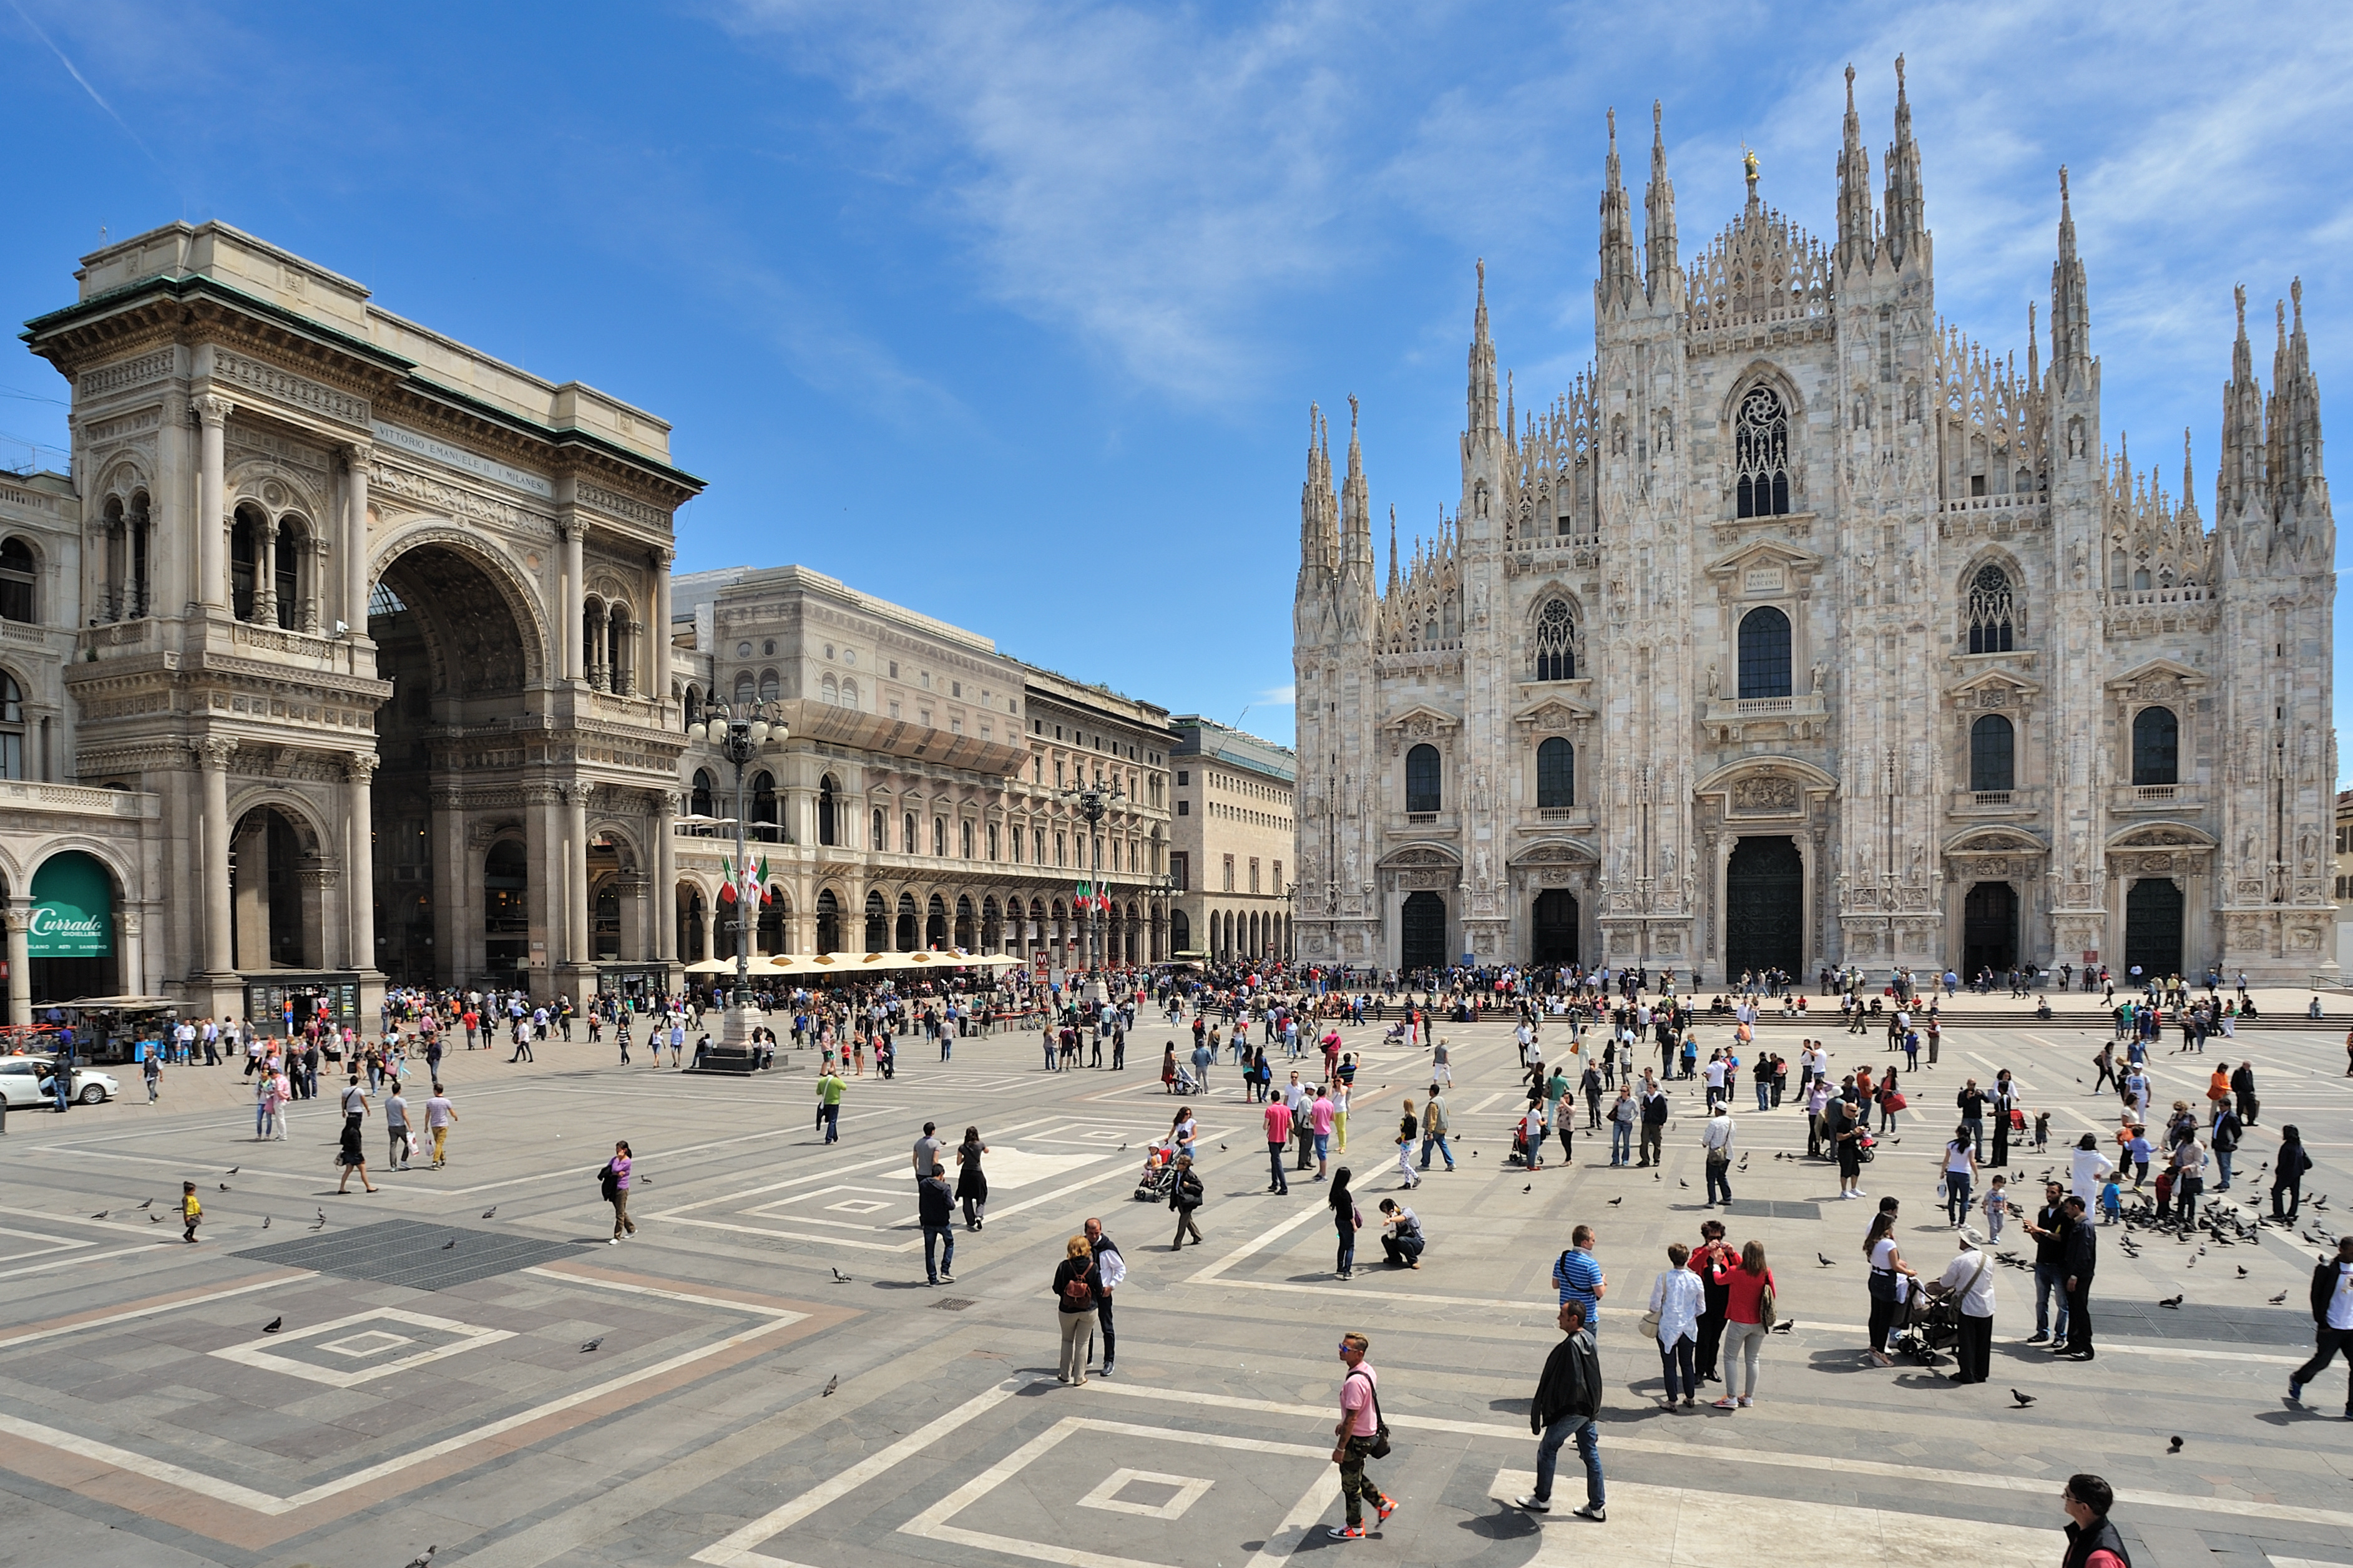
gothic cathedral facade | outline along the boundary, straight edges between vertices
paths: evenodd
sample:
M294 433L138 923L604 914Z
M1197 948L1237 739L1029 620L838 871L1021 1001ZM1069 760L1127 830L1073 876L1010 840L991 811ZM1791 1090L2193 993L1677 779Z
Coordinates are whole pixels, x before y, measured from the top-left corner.
M1456 510L1408 560L1376 573L1370 498L1352 411L1345 473L1335 489L1327 422L1313 415L1294 618L1299 758L1297 942L1302 961L1384 968L1537 963L1666 966L1711 984L1744 971L2093 965L2296 984L2335 972L2328 857L2336 744L2330 724L2334 535L2300 299L2281 310L2269 392L2256 379L2242 294L2211 519L2194 502L2187 440L2178 495L2105 441L2084 270L2062 174L2046 364L2031 314L2023 366L1945 323L1935 311L1933 247L1899 60L1894 132L1877 202L1849 80L1834 239L1826 246L1761 200L1752 156L1745 209L1686 267L1656 113L1645 226L1638 239L1612 127L1601 204L1595 362L1567 393L1522 419L1497 375L1481 268Z

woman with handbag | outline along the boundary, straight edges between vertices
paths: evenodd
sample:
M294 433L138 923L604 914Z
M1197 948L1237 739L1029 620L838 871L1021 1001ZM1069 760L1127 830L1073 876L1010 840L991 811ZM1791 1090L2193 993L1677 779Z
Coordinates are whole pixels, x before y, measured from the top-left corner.
M1333 1214L1337 1235L1336 1278L1344 1280L1352 1278L1356 1233L1362 1227L1362 1219L1350 1191L1351 1169L1344 1166L1336 1169L1327 1200Z
M1738 1265L1725 1273L1727 1294L1725 1333L1721 1349L1725 1394L1714 1404L1718 1410L1753 1407L1757 1384L1759 1354L1766 1336L1777 1320L1777 1289L1761 1243L1752 1239L1743 1246Z
M1690 1249L1682 1243L1672 1243L1667 1249L1670 1267L1655 1278L1644 1326L1657 1337L1665 1386L1664 1405L1671 1408L1676 1405L1679 1382L1683 1407L1694 1408L1697 1385L1694 1366L1697 1322L1704 1298L1703 1282L1689 1268Z
M1948 1142L1944 1152L1944 1171L1940 1185L1940 1194L1946 1202L1948 1220L1956 1229L1960 1228L1968 1218L1973 1181L1979 1168L1975 1153L1970 1126L1965 1122L1957 1125L1955 1138Z
M1066 1241L1066 1256L1055 1271L1050 1288L1057 1300L1061 1353L1057 1380L1067 1384L1084 1385L1097 1323L1097 1274L1092 1248L1084 1235L1074 1235Z
M1886 1352L1886 1345L1915 1272L1904 1259L1892 1234L1898 1213L1897 1199L1885 1198L1868 1232L1862 1249L1870 1263L1868 1288L1870 1295L1869 1354L1873 1364L1883 1367L1894 1366L1893 1359Z

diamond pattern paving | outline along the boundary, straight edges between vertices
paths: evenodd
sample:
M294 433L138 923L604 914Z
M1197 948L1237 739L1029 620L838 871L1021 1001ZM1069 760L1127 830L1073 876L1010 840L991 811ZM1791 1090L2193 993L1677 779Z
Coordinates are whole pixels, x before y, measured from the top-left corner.
M237 1256L283 1266L425 1290L441 1290L581 1253L585 1245L559 1243L451 1225L392 1219L240 1250Z

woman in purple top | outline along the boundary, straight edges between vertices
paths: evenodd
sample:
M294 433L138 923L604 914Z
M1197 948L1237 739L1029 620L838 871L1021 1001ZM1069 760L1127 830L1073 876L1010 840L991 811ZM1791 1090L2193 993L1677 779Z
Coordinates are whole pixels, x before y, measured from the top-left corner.
M636 1227L627 1213L631 1178L632 1158L629 1143L617 1141L615 1154L602 1172L605 1194L614 1211L614 1230L608 1245L619 1245L625 1233L634 1237Z

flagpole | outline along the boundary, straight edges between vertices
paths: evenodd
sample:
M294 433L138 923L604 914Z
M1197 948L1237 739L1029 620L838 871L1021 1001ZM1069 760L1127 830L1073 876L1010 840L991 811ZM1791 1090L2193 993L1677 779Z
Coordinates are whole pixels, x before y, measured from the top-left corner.
M704 737L734 768L735 858L730 869L736 908L735 984L724 1017L722 1050L732 1059L738 1052L748 1062L753 1025L749 1015L748 945L756 924L747 889L752 871L748 854L747 769L770 745L781 745L789 736L788 727L780 721L771 722L766 704L744 705L740 714L723 704L704 729Z

